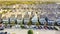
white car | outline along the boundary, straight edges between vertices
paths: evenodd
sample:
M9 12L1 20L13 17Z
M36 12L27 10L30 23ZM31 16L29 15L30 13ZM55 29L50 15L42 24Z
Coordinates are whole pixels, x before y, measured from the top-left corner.
M15 25L15 28L20 28L20 25Z
M57 22L58 25L60 25L60 22Z

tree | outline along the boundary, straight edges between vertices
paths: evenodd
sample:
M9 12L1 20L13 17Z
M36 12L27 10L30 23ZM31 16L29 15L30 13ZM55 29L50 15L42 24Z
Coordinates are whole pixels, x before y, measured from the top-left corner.
M10 19L9 17L8 22L10 25Z
M2 18L0 23L4 23L3 22Z
M39 25L41 25L41 21L40 23L39 18L38 16L38 21Z
M45 17L46 23L44 25L46 26L48 23L48 19L49 18Z
M23 29L25 28L23 25L19 26Z
M57 26L57 22L55 22L54 25Z
M14 26L15 25L15 21L11 21L11 25Z
M48 22L48 18L46 16L45 18L46 22Z
M33 32L34 31L30 30L29 29L28 34L33 34Z
M15 24L17 24L17 19L15 19Z
M4 23L5 25L6 28L8 24L7 22Z
M36 24L36 26L39 26L40 25L38 21Z
M22 24L24 24L24 19L23 17Z
M30 19L27 25L29 26L32 25L32 21Z
M32 17L31 17L27 25L30 25L28 26L32 25L32 20L31 22Z

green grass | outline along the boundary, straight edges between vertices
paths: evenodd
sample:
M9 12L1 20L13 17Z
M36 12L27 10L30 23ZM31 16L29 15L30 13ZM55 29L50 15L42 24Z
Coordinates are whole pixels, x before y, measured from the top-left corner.
M20 4L36 4L36 2L36 1L0 1L0 5L9 5ZM42 2L42 3L39 1L37 1L37 3L40 4L45 4L56 3L54 2Z

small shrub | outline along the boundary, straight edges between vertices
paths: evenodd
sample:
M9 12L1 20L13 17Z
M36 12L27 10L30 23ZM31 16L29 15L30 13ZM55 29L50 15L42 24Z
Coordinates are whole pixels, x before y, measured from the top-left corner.
M25 27L21 25L20 27L23 29Z
M33 32L34 31L30 30L29 29L28 34L33 34Z

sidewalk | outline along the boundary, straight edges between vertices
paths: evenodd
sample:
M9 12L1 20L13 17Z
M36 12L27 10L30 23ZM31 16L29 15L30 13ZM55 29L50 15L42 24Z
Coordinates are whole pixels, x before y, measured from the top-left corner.
M11 34L13 33L18 34L27 34L27 33L29 29L4 29L6 30L2 30L3 32L7 32L6 31ZM60 31L50 30L33 30L34 34L38 34L36 33L41 34L60 34ZM0 31L0 32L1 32L2 31Z

